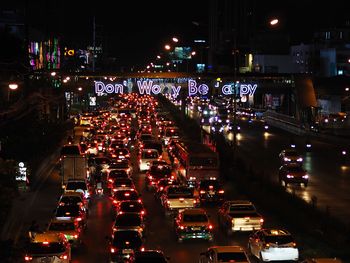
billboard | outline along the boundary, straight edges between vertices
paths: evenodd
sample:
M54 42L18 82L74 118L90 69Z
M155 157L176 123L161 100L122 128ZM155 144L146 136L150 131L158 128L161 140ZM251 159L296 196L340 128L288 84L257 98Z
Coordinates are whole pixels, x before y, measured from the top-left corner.
M191 47L175 47L174 53L175 57L175 59L185 60L187 59L191 59Z

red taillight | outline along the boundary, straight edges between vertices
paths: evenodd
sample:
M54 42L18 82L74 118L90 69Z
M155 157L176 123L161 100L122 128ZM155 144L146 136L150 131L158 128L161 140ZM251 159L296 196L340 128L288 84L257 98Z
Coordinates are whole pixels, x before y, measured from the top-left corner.
M130 193L125 193L124 196L128 197L129 195L130 197Z
M145 251L145 248L143 247L142 246L140 250L142 251Z
M81 217L77 217L76 220L77 221L82 221L82 218Z
M144 215L145 213L144 209L143 211L142 209L141 214Z
M219 190L218 193L220 194L224 194L224 190Z
M184 201L184 198L179 198L179 201Z
M61 255L59 258L62 259L66 259L64 260L68 259L68 255L66 254Z
M179 225L179 228L182 230L184 230L185 227L183 225Z
M110 250L111 253L116 253L117 249L113 247L111 247Z
M210 224L208 227L211 231L213 229L213 225Z
M201 189L200 194L205 194L205 192L206 191L202 190Z
M26 256L24 257L25 261L31 261L32 259L32 257L30 256Z
M78 238L78 234L75 234L74 237L75 238L77 239Z
M113 200L113 203L116 204L119 202L117 200Z
M209 187L209 189L213 189L214 188L211 184Z
M260 220L260 223L263 223L264 221L264 219L262 217Z

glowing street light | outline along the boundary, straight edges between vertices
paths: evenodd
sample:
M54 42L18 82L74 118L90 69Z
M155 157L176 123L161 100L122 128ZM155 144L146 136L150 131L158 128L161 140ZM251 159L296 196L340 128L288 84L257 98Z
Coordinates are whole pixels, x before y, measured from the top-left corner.
M270 20L269 24L272 26L276 26L279 22L280 21L276 18L274 18Z
M9 86L8 92L7 101L10 102L10 92L11 90L14 91L18 89L18 84L16 83L10 83Z

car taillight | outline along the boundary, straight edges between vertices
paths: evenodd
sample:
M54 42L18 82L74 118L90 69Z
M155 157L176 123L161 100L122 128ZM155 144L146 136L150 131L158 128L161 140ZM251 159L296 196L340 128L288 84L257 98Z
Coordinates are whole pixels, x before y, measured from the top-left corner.
M210 224L208 227L211 231L213 229L213 225Z
M145 213L145 211L143 209L141 212L141 215L144 215Z
M224 194L224 190L219 190L218 193L220 194Z
M205 194L205 191L204 190L200 190L200 194Z
M184 230L185 227L183 225L179 225L179 228L182 230Z
M77 221L82 221L82 218L81 217L77 217L76 220Z
M145 248L143 247L142 246L140 250L142 251L145 251Z
M59 258L62 259L68 259L68 255L67 254L63 254L62 256L61 254Z
M294 241L292 244L293 247L296 247L296 243Z
M32 259L32 257L27 255L24 257L25 262L26 261L31 261Z
M78 238L78 234L75 234L74 237L75 238L77 239Z
M113 247L111 247L110 250L111 253L116 253L117 251L117 249Z
M267 243L265 245L264 243L264 248L267 249L271 246L269 245L271 244Z
M179 198L179 201L184 201L184 198Z
M116 204L119 202L117 200L113 200L113 203Z
M264 221L264 219L262 217L260 220L261 225Z

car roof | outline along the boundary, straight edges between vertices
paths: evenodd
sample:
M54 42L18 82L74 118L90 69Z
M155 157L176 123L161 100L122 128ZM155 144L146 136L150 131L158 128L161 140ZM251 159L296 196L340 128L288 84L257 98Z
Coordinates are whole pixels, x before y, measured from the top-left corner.
M62 242L62 235L60 234L49 232L46 232L42 233L36 233L32 241L33 242L41 243L44 242Z
M245 252L245 250L240 246L213 246L215 247L211 247L208 249L212 249L218 253L233 252Z

